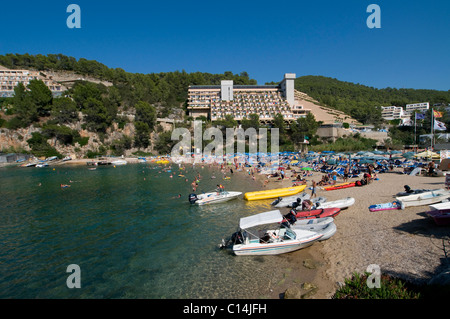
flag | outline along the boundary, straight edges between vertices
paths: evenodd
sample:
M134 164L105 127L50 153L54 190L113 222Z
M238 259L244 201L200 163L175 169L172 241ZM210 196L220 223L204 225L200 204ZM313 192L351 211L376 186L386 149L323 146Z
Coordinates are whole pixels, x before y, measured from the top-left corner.
M415 113L415 119L418 120L423 120L425 118L425 114L423 113Z
M435 118L439 118L443 116L442 112L440 112L433 110L433 113Z
M446 125L444 123L437 120L435 120L434 123L434 130L439 130L443 131L447 130Z

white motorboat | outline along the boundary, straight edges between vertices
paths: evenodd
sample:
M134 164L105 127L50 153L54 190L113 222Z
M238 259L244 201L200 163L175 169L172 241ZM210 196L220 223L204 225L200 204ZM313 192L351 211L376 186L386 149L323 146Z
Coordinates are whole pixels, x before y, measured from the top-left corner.
M39 163L35 165L35 167L40 168L48 167L50 165L47 163Z
M313 231L324 235L318 240L321 241L326 240L332 237L336 232L337 228L334 222L334 218L330 217L324 217L326 218L308 219L301 219L297 220L294 224L290 226L293 229L300 229Z
M351 206L355 203L355 199L351 197L347 197L339 200L327 202L319 202L315 204L317 210L318 209L323 208L321 209L328 208L338 208L343 209L347 208Z
M228 201L236 198L242 194L242 192L226 191L222 191L220 192L212 192L200 194L199 195L195 194L190 194L189 197L189 202L192 204L203 205L207 204L218 203Z
M284 197L280 197L271 203L271 205L277 208L288 207L292 206L292 203L297 202L300 200L300 202L307 199L310 199L310 194L308 193L302 192L302 193L290 196Z
M228 241L222 240L221 248L231 248L235 255L275 255L295 251L309 246L323 237L323 234L313 231L308 230L287 228L281 224L283 217L279 210L275 210L246 217L240 219L239 230L233 234Z
M429 205L441 202L447 200L450 196L450 191L443 189L437 189L428 192L424 192L419 194L415 194L407 196L396 197L396 200L400 201L405 207L421 206L425 205Z

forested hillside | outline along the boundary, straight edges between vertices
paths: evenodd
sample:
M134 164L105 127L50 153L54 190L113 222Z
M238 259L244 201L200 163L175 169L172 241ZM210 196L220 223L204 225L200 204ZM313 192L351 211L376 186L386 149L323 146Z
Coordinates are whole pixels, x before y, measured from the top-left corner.
M440 103L446 104L450 104L450 91L443 91L419 89L405 89L387 88L379 89L359 84L341 81L336 79L322 76L303 76L295 79L295 88L300 91L305 93L312 97L322 104L342 111L363 123L368 124L378 124L382 121L380 106L399 106L403 107L407 104L413 103L428 102L432 105Z

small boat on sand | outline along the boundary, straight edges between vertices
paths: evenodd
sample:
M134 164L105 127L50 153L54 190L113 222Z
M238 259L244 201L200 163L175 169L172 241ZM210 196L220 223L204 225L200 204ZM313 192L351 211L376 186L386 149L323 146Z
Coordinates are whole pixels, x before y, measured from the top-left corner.
M339 200L327 202L321 202L315 203L315 207L318 208L336 208L345 209L351 206L355 203L355 199L351 197L347 197Z
M401 202L404 207L408 207L428 205L438 203L448 199L450 196L450 191L443 189L438 189L430 191L417 194L412 194L414 195L396 197L396 200Z
M246 217L240 218L239 230L232 235L226 242L223 238L220 248L231 248L234 254L239 256L244 255L275 255L295 251L309 246L323 237L323 234L313 231L301 229L293 229L284 227L282 224L283 217L279 210L275 210Z
M333 208L322 208L310 210L300 211L290 210L292 211L290 212L295 211L295 215L296 219L311 219L329 217L335 217L342 211L340 210L342 209L333 207Z
M323 189L327 191L336 190L352 187L353 187L357 184L354 182L345 182L347 183L342 183L330 186L323 187Z

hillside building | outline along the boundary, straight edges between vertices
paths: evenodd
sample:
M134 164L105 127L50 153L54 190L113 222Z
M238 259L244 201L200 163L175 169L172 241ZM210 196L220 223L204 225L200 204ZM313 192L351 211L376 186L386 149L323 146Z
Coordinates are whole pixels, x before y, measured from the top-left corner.
M189 86L188 91L188 107L189 115L195 118L203 116L213 121L224 119L227 115L231 115L233 119L239 122L245 118L249 118L250 114L258 114L261 124L272 124L275 116L282 113L284 119L287 124L311 113L315 116L316 120L326 124L341 123L347 121L351 124L359 124L342 112L321 106L315 101L302 92L295 90L294 83L296 76L294 73L286 73L282 81L277 85L234 85L233 81L227 80L221 81L221 85L201 85Z
M45 84L50 90L54 96L60 96L66 89L65 87L48 77L43 73L38 71L20 70L13 70L4 68L0 68L0 97L14 97L14 88L20 83L24 84L25 88L29 83L30 81L35 79L42 80Z

